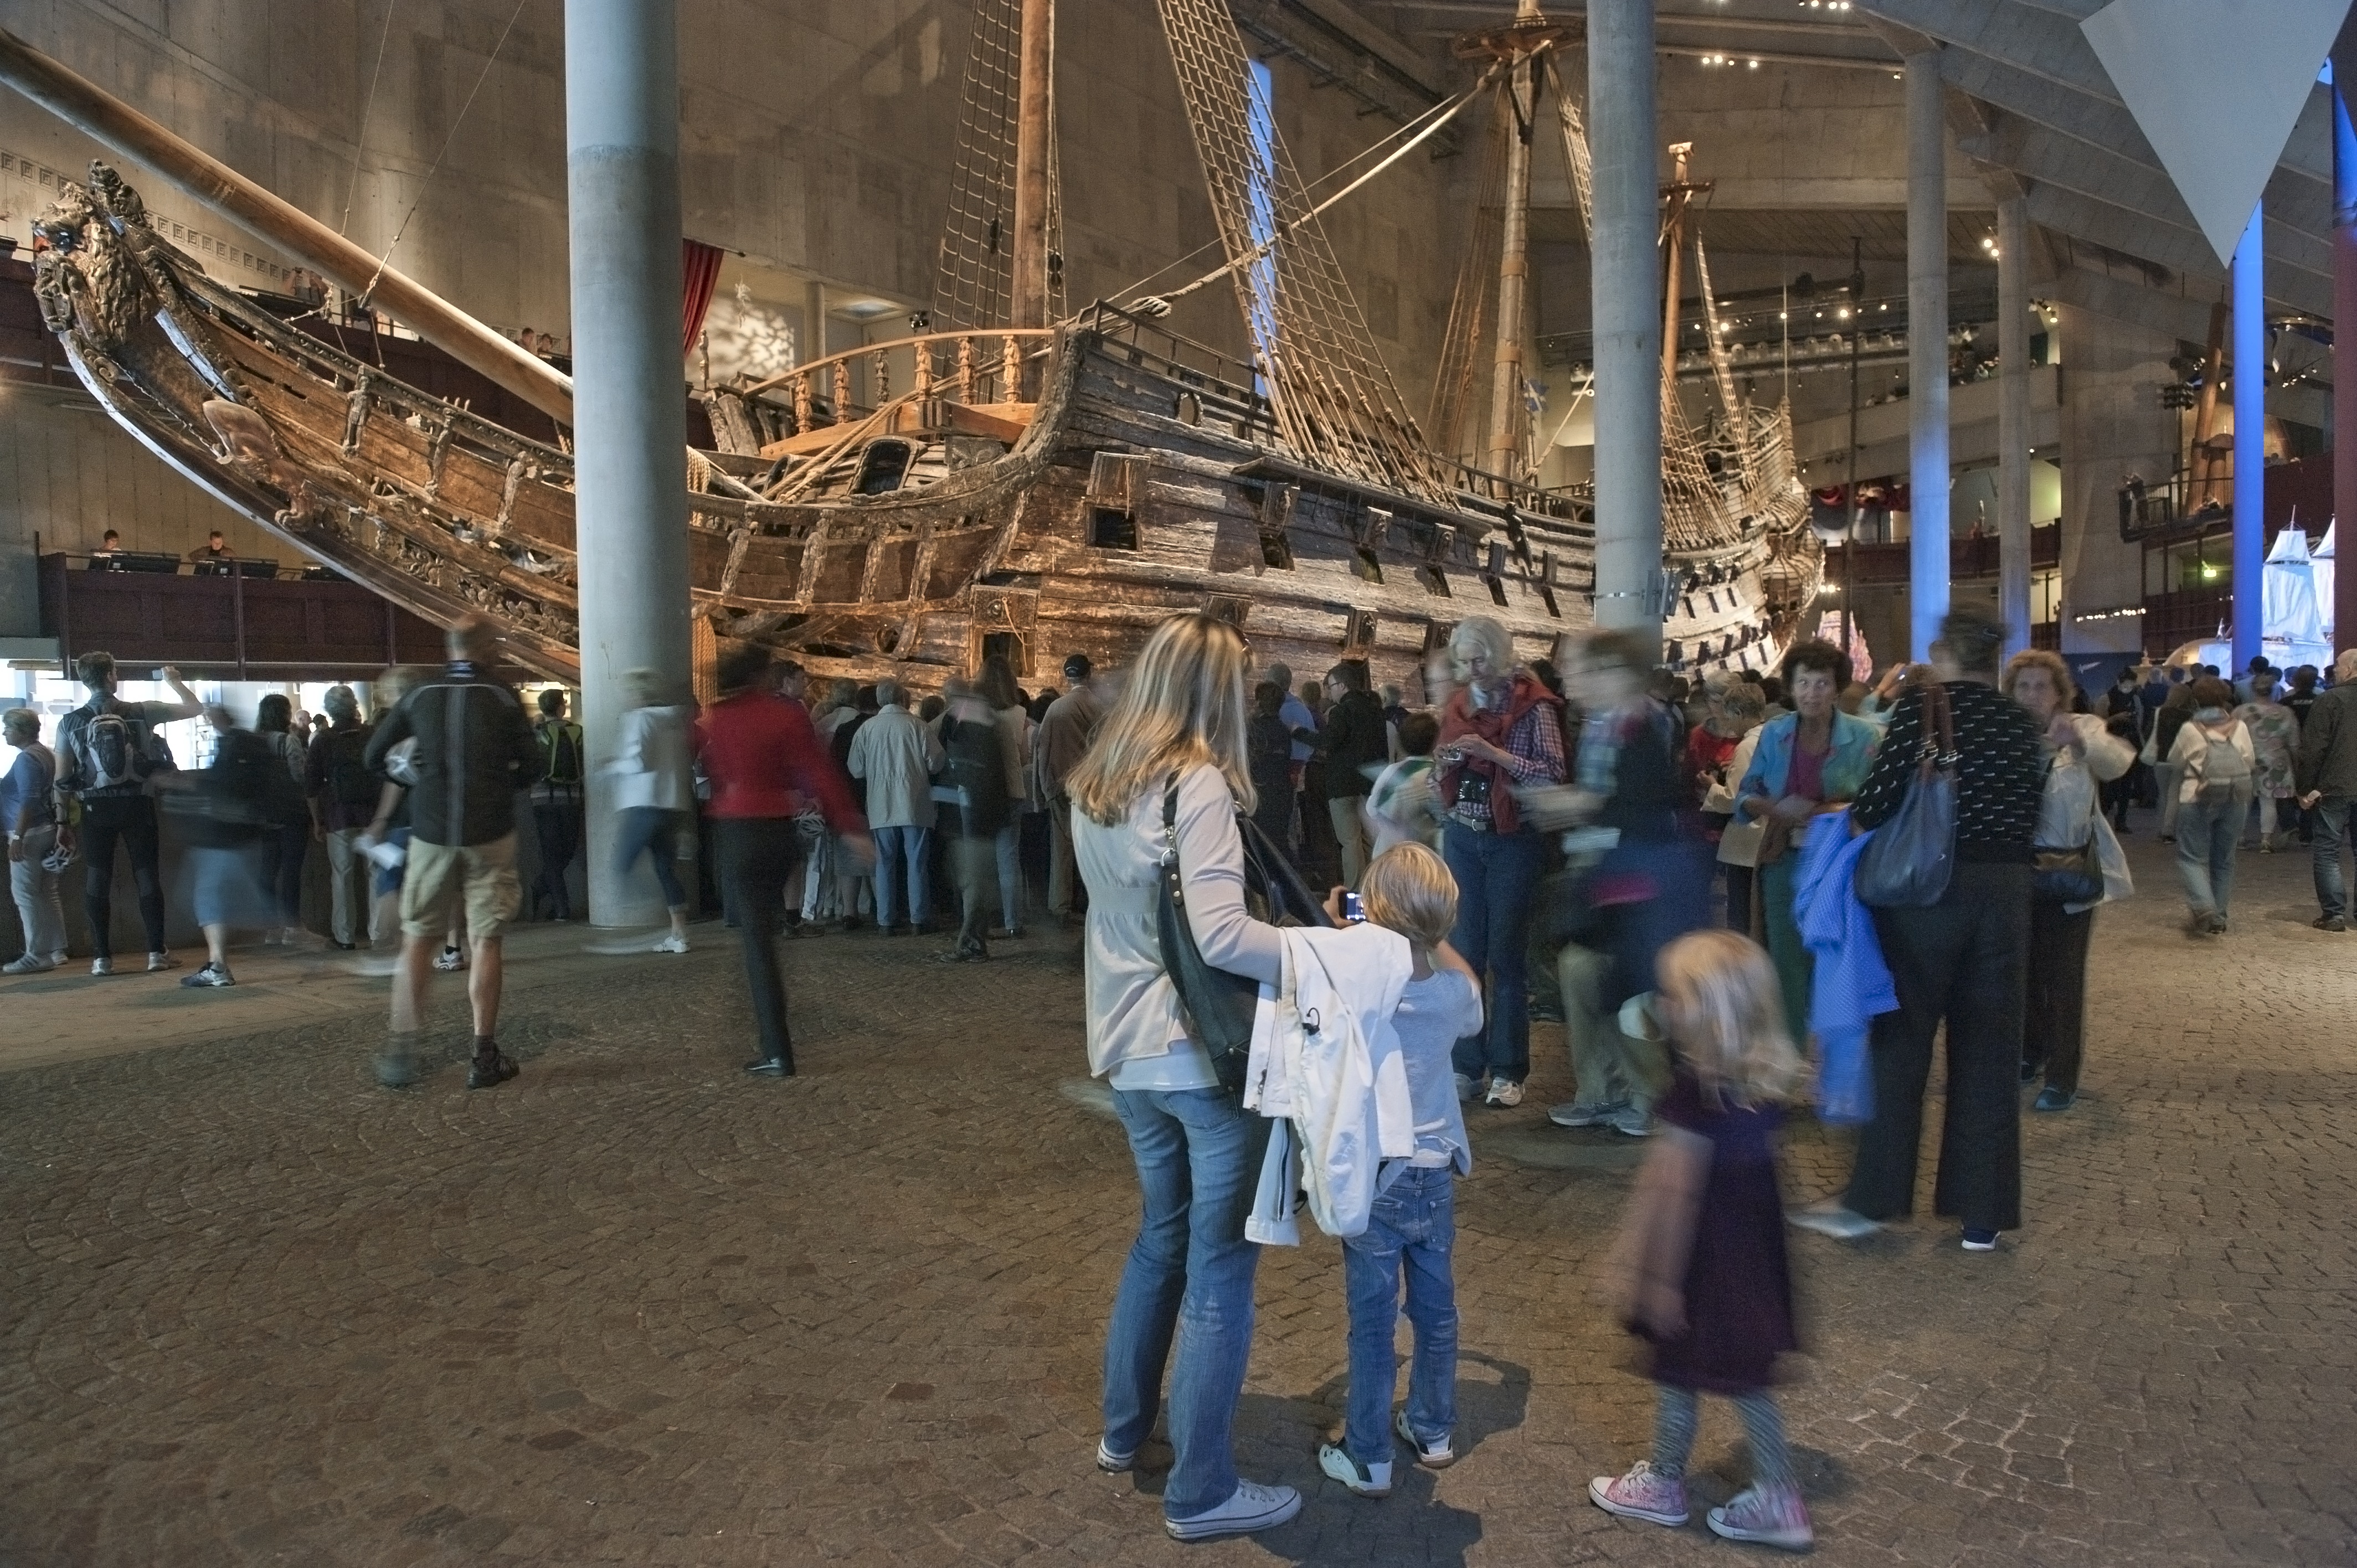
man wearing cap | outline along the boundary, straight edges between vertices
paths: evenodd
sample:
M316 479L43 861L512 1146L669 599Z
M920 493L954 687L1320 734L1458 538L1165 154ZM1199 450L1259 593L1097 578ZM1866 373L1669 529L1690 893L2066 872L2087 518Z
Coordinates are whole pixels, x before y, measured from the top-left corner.
M1086 655L1076 652L1066 657L1062 671L1067 691L1049 706L1041 721L1034 750L1035 793L1046 804L1050 835L1049 904L1051 914L1066 928L1075 922L1074 892L1078 880L1070 819L1071 801L1063 782L1086 752L1103 714L1102 703L1089 684L1092 667Z

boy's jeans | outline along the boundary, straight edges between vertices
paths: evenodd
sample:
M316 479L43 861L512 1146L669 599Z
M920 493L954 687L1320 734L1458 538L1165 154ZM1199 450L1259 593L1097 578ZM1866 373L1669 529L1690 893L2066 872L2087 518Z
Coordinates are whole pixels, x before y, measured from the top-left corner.
M1350 1387L1344 1439L1345 1453L1361 1464L1390 1462L1393 1452L1390 1416L1397 1370L1395 1341L1403 1271L1405 1276L1405 1312L1414 1330L1414 1353L1405 1412L1408 1426L1421 1441L1447 1437L1455 1425L1454 1387L1458 1326L1451 1265L1454 1236L1452 1169L1407 1167L1374 1199L1367 1230L1344 1242L1345 1276L1350 1316Z

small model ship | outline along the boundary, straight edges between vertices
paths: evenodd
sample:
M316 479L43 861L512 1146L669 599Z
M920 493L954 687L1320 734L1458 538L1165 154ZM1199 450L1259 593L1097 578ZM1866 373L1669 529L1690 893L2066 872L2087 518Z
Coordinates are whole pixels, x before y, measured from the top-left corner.
M1217 0L1159 0L1226 253L1232 284L1253 347L1249 364L1164 329L1167 298L1092 305L1052 323L1056 180L1050 119L1020 91L1050 0L979 0L975 26L1019 47L971 49L968 98L1001 107L969 122L959 156L936 329L800 364L778 377L705 392L717 449L688 453L691 579L700 659L731 639L760 640L817 674L931 687L999 653L1028 683L1049 681L1070 651L1117 666L1172 612L1204 609L1243 625L1259 660L1318 672L1340 658L1368 658L1379 682L1407 682L1464 615L1498 618L1528 659L1592 621L1592 496L1443 457L1405 409L1274 126L1251 95L1242 40ZM554 680L579 678L572 457L563 445L539 443L398 381L218 281L149 225L139 193L98 163L38 220L36 291L79 377L114 420L199 487L301 551L432 622L481 611L501 624L517 661ZM1696 439L1665 383L1665 567L1652 594L1675 663L1691 671L1770 662L1818 589L1822 557L1791 462L1789 413L1753 411L1721 371L1716 441ZM237 177L4 33L0 77L210 201ZM1486 305L1469 261L1434 409L1454 435L1474 342L1494 323L1499 353L1491 455L1529 456L1518 255L1512 287ZM1508 188L1503 232L1518 246L1529 153L1505 128L1530 121L1563 31L1526 3L1513 25L1473 37L1490 69L1455 107L1494 94ZM462 359L497 345L513 385L514 346L436 300L408 323ZM277 202L277 240L356 293L348 244ZM1576 113L1555 83L1567 157L1586 168ZM543 365L546 408L569 408L569 382ZM975 130L1014 125L1012 150Z

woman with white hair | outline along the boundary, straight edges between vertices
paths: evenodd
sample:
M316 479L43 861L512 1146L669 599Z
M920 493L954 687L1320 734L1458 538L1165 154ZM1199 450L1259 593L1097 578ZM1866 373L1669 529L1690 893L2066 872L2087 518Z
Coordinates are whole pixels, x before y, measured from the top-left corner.
M1561 700L1515 660L1505 628L1490 617L1471 617L1458 624L1449 644L1453 688L1443 708L1435 771L1437 797L1446 815L1442 854L1460 889L1459 916L1449 943L1484 980L1485 1028L1458 1042L1454 1059L1463 1098L1480 1091L1490 1106L1519 1105L1529 1071L1529 1023L1526 951L1530 903L1544 854L1538 832L1523 820L1516 791L1564 783L1566 772Z
M1270 1125L1222 1086L1207 1050L1189 1036L1174 984L1164 969L1157 922L1166 849L1175 850L1189 926L1204 960L1214 967L1273 984L1282 978L1279 931L1246 914L1239 811L1255 801L1245 757L1245 641L1232 625L1199 613L1167 620L1146 643L1121 696L1068 779L1075 858L1089 897L1084 940L1085 1012L1091 1073L1107 1079L1143 1187L1144 1218L1119 1284L1105 1349L1100 1470L1126 1473L1154 1424L1175 1337L1168 1430L1177 1458L1162 1496L1166 1530L1183 1541L1254 1531L1288 1521L1301 1508L1297 1490L1239 1478L1232 1435L1252 1338L1257 1246L1244 1237ZM1175 830L1165 830L1166 793L1176 789Z
M0 970L0 973L17 974L45 972L64 961L67 941L59 890L59 874L45 864L59 842L53 796L58 759L41 741L39 714L30 709L16 708L0 716L0 735L17 755L0 782L0 828L5 828L12 893L22 924L26 950Z

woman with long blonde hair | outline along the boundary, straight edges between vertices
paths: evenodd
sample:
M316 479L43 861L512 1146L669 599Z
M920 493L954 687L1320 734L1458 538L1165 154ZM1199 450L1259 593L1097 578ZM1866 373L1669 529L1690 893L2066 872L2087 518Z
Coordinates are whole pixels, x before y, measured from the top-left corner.
M1174 618L1157 629L1130 670L1121 695L1068 779L1074 853L1089 897L1084 937L1087 1039L1092 1073L1107 1079L1141 1179L1144 1216L1114 1304L1105 1354L1100 1469L1125 1473L1154 1423L1171 1348L1169 1435L1177 1456L1162 1498L1168 1532L1189 1541L1267 1529L1294 1518L1301 1504L1294 1488L1244 1481L1236 1475L1232 1432L1251 1346L1257 1248L1244 1237L1269 1127L1221 1086L1208 1052L1188 1035L1174 986L1164 970L1156 924L1164 859L1173 838L1189 927L1205 961L1221 969L1272 983L1281 977L1279 932L1245 912L1243 844L1235 816L1255 800L1245 757L1245 642L1233 625L1197 613ZM1165 799L1176 783L1175 834L1165 829Z

